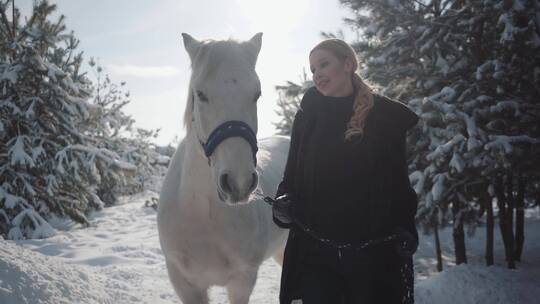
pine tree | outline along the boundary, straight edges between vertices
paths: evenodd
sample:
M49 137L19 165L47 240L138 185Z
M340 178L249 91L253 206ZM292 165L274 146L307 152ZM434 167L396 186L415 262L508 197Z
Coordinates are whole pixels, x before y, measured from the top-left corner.
M130 93L125 90L125 82L117 84L112 81L101 65L99 65L92 57L89 63L94 72L94 76L91 104L94 109L93 114L86 119L84 125L87 130L94 133L99 140L101 147L116 152L122 160L136 166L136 171L127 179L119 179L114 176L114 171L107 171L106 178L102 179L98 187L98 194L107 205L114 204L117 194L131 194L145 190L145 183L161 172L168 163L163 163L162 158L169 158L160 154L152 142L159 134L159 130L145 130L134 126L135 120L124 112L123 108L130 102Z
M280 121L274 124L278 130L277 134L282 135L290 135L291 132L295 114L299 108L301 100L304 94L313 84L313 82L307 78L306 72L304 71L299 84L288 80L285 85L275 86L279 96L277 102L278 110L275 112L281 117Z
M47 237L55 232L46 221L53 216L66 216L80 223L89 224L86 215L89 211L105 206L95 190L104 179L123 180L126 172L135 172L135 166L123 161L117 153L102 146L100 137L85 125L97 109L90 101L92 86L85 73L81 73L82 53L77 52L78 41L72 33L67 33L63 15L53 22L50 17L57 7L45 1L35 2L32 15L22 24L19 11L9 5L9 1L0 1L0 204L0 236L11 239Z
M538 97L540 93L540 25L537 16L540 11L538 0L495 0L475 1L453 0L422 0L406 1L384 0L340 0L356 15L346 21L363 33L362 40L354 44L362 61L362 68L370 81L378 83L384 88L382 93L406 102L420 115L421 119L416 131L411 134L409 142L415 143L411 156L411 178L420 197L418 219L428 225L434 224L432 215L442 210L453 210L452 218L457 243L463 243L462 221L473 228L479 221L480 209L485 208L485 191L491 186L499 194L501 232L507 240L507 260L512 268L513 243L512 222L515 180L522 177L528 183L537 183L540 176L538 165L540 138L540 107ZM456 246L456 256L464 257L464 247Z

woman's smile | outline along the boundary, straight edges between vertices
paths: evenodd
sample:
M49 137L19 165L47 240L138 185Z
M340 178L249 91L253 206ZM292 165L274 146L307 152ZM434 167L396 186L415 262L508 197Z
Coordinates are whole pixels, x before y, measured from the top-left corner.
M327 80L320 80L316 82L317 87L318 87L322 89L324 89L326 86L330 81L330 80L325 79Z
M313 75L313 80L317 89L324 95L337 97L350 95L352 91L351 73L353 72L350 63L346 61L342 61L329 51L322 49L313 51L310 56L310 68Z

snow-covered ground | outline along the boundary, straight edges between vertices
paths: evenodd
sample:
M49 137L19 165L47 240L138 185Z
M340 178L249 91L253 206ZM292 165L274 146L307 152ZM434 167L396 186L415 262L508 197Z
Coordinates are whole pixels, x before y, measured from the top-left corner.
M56 235L47 239L19 241L0 241L0 304L19 303L180 303L169 283L158 239L156 223L156 212L151 207L145 207L145 201L157 194L148 192L143 194L123 198L121 204L94 213L91 217L92 227L84 228L66 223L56 223L56 227L64 227ZM540 212L535 210L527 213L525 232L526 236L523 260L515 271L504 268L504 258L498 230L495 239L495 266L485 268L483 258L484 250L485 230L481 228L476 231L475 238L467 238L468 265L452 266L453 255L451 231L447 228L441 232L445 267L445 272L437 273L435 267L433 236L421 236L420 250L415 257L416 275L416 303L491 303L537 303L540 296ZM267 260L259 270L259 276L250 303L278 303L278 295L280 268L273 260ZM224 288L214 287L210 293L211 303L228 303Z

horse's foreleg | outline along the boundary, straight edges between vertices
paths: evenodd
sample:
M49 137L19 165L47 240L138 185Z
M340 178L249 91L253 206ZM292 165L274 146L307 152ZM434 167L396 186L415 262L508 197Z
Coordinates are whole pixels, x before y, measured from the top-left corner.
M257 277L257 268L252 270L241 274L233 278L229 282L226 287L227 288L229 300L231 304L246 304L249 302L249 298L253 290Z
M208 299L207 287L203 287L197 286L188 281L182 274L181 272L172 265L167 265L170 280L177 294L180 298L183 304L207 304L209 300Z

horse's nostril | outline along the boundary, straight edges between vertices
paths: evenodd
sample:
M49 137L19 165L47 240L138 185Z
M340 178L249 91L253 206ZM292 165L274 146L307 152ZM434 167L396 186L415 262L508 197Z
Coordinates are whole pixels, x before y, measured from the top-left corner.
M227 193L231 193L232 191L232 190L229 184L228 178L228 174L222 174L220 178L220 185L223 191Z
M252 173L252 182L249 189L250 189L250 191L254 190L257 186L258 182L258 175L256 173Z

